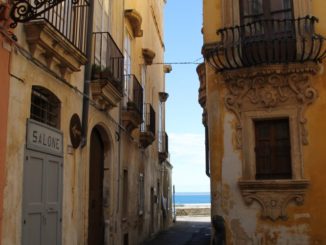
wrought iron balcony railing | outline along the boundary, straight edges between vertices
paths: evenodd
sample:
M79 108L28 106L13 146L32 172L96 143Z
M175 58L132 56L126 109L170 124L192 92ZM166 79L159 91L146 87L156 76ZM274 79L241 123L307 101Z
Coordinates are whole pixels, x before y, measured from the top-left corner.
M308 61L316 62L321 62L326 55L325 49L323 45L325 40L323 36L315 33L315 24L319 20L315 17L307 16L295 19L270 20L264 19L255 21L244 25L221 29L216 32L221 37L221 41L217 45L212 48L207 48L204 52L204 56L215 69L219 72L223 71L267 64L278 64L298 62L302 63Z
M14 22L11 27L16 27L17 22L24 22L36 20L45 20L55 29L60 33L76 48L84 54L86 51L86 39L87 25L89 10L89 0L53 0L49 1L29 0L13 0L12 5L11 16Z
M117 89L119 91L122 93L123 88L123 84L124 78L123 73L124 57L122 53L117 45L111 36L108 32L93 32L94 37L94 41L93 56L92 63L93 61L92 70L92 79L100 79L107 80L113 84Z
M149 103L145 103L143 107L143 122L141 126L141 132L151 132L154 136L155 134L155 112L151 104Z
M125 108L130 109L132 108L137 110L140 115L142 115L143 111L143 89L141 85L135 75L131 74L127 75L125 75L124 92L125 100Z

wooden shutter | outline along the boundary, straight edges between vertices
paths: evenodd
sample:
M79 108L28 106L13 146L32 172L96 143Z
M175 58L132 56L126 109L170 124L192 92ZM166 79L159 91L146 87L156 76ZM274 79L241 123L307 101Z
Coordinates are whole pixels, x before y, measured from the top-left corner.
M291 164L291 149L290 145L289 124L289 119L279 119L277 120L271 120L255 121L255 142L256 164L256 179L288 179L292 177Z

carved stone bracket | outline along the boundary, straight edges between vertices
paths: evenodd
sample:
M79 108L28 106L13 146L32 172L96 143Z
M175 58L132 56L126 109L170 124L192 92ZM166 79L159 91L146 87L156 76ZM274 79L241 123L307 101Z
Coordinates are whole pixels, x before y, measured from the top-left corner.
M287 219L286 209L289 203L293 203L297 205L303 205L304 199L305 191L309 185L309 181L305 180L288 180L268 181L239 181L239 186L245 202L247 205L251 205L255 201L261 205L262 209L262 217L270 219L275 222L278 219Z
M116 89L112 83L107 81L101 80L93 80L90 85L91 85L91 91L93 99L96 101L96 104L100 110L109 110L112 108L116 107L117 105L121 100L123 96L121 92Z
M23 24L26 32L26 40L29 46L30 51L34 58L38 59L41 57L40 61L43 62L51 69L58 67L60 71L60 75L64 77L68 69L71 72L76 72L80 71L80 66L84 65L87 61L86 56L73 45L68 41L46 21L42 20L30 22Z
M151 65L153 63L153 59L154 59L156 54L155 53L153 50L147 48L143 48L145 49L142 49L142 52L144 60L146 65Z
M133 31L134 38L135 37L142 37L143 35L143 31L141 28L142 22L142 18L139 12L134 9L126 9L124 13L126 18L128 19L132 27Z
M300 128L302 139L302 144L308 144L307 133L305 126L307 120L304 115L307 106L314 102L317 97L317 92L312 86L310 77L318 72L319 66L314 63L306 63L304 64L294 64L283 66L279 65L271 66L255 69L250 68L236 71L224 72L223 75L228 92L225 98L225 106L235 114L238 122L236 128L236 139L238 148L242 148L242 113L246 111L273 110L271 109L287 106L297 107L298 111Z

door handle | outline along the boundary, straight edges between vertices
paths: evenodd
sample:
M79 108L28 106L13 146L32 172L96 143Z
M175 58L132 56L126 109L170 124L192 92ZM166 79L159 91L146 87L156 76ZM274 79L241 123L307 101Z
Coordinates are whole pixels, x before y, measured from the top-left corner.
M52 212L57 211L53 208L49 208L48 207L47 212Z

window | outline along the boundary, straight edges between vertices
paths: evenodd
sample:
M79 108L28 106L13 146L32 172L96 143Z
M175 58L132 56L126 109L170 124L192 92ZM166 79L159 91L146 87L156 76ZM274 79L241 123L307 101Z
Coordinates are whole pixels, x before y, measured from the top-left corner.
M141 129L144 133L146 130L146 126L147 118L146 111L147 113L146 102L146 73L147 69L146 65L142 65L141 68L141 82L143 89L143 119L143 123L141 125Z
M139 211L139 215L143 215L144 211L144 175L145 174L141 173L139 175Z
M163 152L164 150L164 140L165 132L163 130L163 106L162 102L159 102L158 117L158 130L159 128L158 146L159 152Z
M255 143L256 165L256 179L291 179L292 175L291 172L291 155L289 129L289 119L279 119L277 120L260 120L254 122L255 130Z
M242 52L245 57L243 61L246 65L256 64L258 61L262 63L275 63L292 61L295 57L296 52L295 29L295 22L293 21L292 0L240 0L240 22L243 27L241 28L242 46Z
M53 93L46 89L38 86L34 86L32 89L30 118L56 128L60 128L60 102L56 96Z
M127 104L129 95L130 92L131 94L132 88L132 78L130 74L131 74L131 37L130 33L126 30L125 32L124 47L124 69L125 81L124 90L125 98L124 96L125 102L125 104Z
M123 218L127 218L128 214L128 183L128 170L124 170L123 173L123 197L122 210Z
M301 126L298 108L281 108L269 111L259 110L244 111L242 116L242 134L243 140L242 149L244 158L243 159L242 177L238 182L241 193L247 205L255 201L261 204L262 210L262 217L269 218L273 220L280 218L287 218L287 213L286 208L288 204L288 200L294 200L297 205L301 204L310 181L304 178L302 153L300 129ZM243 104L246 109L246 102Z
M247 24L257 20L266 19L272 19L276 20L293 18L292 5L292 0L240 0L240 8L241 24Z

